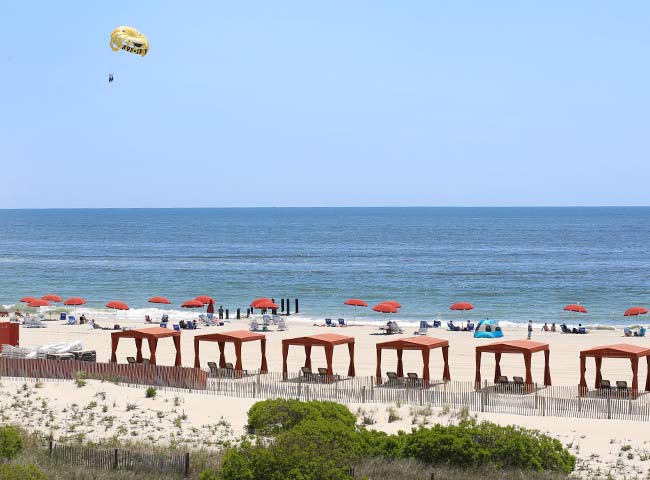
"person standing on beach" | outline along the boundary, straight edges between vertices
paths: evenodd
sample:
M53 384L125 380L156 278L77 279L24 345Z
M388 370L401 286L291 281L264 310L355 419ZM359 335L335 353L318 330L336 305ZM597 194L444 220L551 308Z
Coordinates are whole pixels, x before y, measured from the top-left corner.
M534 321L530 320L528 322L528 332L527 339L530 340L531 340L533 329L533 322Z
M224 310L222 306L220 304L219 310L218 308L218 313L219 319L223 319Z

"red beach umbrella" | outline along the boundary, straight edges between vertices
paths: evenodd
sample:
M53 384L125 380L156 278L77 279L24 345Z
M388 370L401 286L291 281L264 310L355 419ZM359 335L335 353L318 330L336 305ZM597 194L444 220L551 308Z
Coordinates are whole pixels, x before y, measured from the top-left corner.
M171 304L171 303L166 297L158 296L153 296L155 297L151 297L148 301L149 303L162 304Z
M38 298L30 296L27 296L22 298L21 297L20 302L27 303L29 303L37 299Z
M86 300L80 297L73 297L66 300L65 299L64 305L72 306L76 306L85 304Z
M649 312L646 308L639 306L635 306L629 308L625 311L624 316L634 316L646 314Z
M204 306L204 304L202 301L194 299L195 300L190 300L186 301L180 305L183 308L199 308Z
M28 303L28 307L39 308L37 307L42 307L51 306L51 305L48 301L40 299L34 299L34 300Z
M259 297L261 298L254 299L250 304L251 307L256 308L257 308L257 303L264 302L269 302L273 301L269 298L263 297Z
M368 305L364 300L352 298L345 301L344 304L347 305L355 306L355 307L359 306L363 307L367 307Z
M214 302L214 300L212 297L205 295L200 295L195 298L195 300L199 301L204 305L211 303L209 302Z
M399 302L392 300L388 300L390 301L385 301L381 302L381 303L393 305L394 307L398 309L402 307L402 306Z
M53 294L47 294L40 298L43 300L51 302L58 303L62 301L62 299L59 295Z
M279 308L277 304L268 299L265 299L258 302L257 301L253 308L262 309L271 309L271 310Z
M453 310L466 311L471 310L474 308L472 304L468 302L456 302L450 306L450 309Z
M354 321L356 324L356 308L359 307L367 307L368 305L364 300L355 298L352 298L347 300L343 303L346 305L354 306Z
M569 304L564 307L564 310L567 311L578 313L587 313L587 309L583 306L578 304Z
M80 305L86 304L86 300L80 297L72 297L64 301L64 305L69 306L74 306L75 317L76 315L76 307Z
M468 311L473 309L474 308L472 304L468 302L456 302L450 306L451 311L452 310L459 311ZM463 322L461 319L461 327L463 326ZM469 324L469 319L468 322Z
M111 301L106 304L106 308L110 308L116 310L129 310L129 306L125 303L120 301Z
M382 303L375 305L373 308L374 311L382 313L388 313L392 314L397 313L398 309L394 305L387 303Z

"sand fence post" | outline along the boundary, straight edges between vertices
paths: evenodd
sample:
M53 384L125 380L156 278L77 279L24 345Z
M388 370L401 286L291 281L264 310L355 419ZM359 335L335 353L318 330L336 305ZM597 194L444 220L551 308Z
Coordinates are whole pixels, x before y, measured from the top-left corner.
M184 456L184 478L187 480L189 477L190 457L190 456L189 452L186 452Z
M611 419L611 397L608 396L607 399L607 418L610 419Z

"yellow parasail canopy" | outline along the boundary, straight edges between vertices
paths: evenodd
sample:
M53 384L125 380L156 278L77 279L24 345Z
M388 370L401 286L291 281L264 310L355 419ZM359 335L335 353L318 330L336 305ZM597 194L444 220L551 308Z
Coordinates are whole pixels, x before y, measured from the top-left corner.
M147 53L149 49L149 42L147 38L133 27L125 26L119 26L112 31L110 39L110 46L113 51L117 51L121 49L144 57Z

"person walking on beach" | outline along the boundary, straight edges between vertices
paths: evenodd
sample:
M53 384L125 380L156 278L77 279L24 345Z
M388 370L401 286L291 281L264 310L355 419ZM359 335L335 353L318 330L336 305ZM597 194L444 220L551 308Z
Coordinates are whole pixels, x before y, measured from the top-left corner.
M533 322L534 321L530 320L528 322L528 332L527 339L530 340L531 340L533 329Z
M222 306L221 304L218 310L218 313L219 319L223 319L224 310Z

